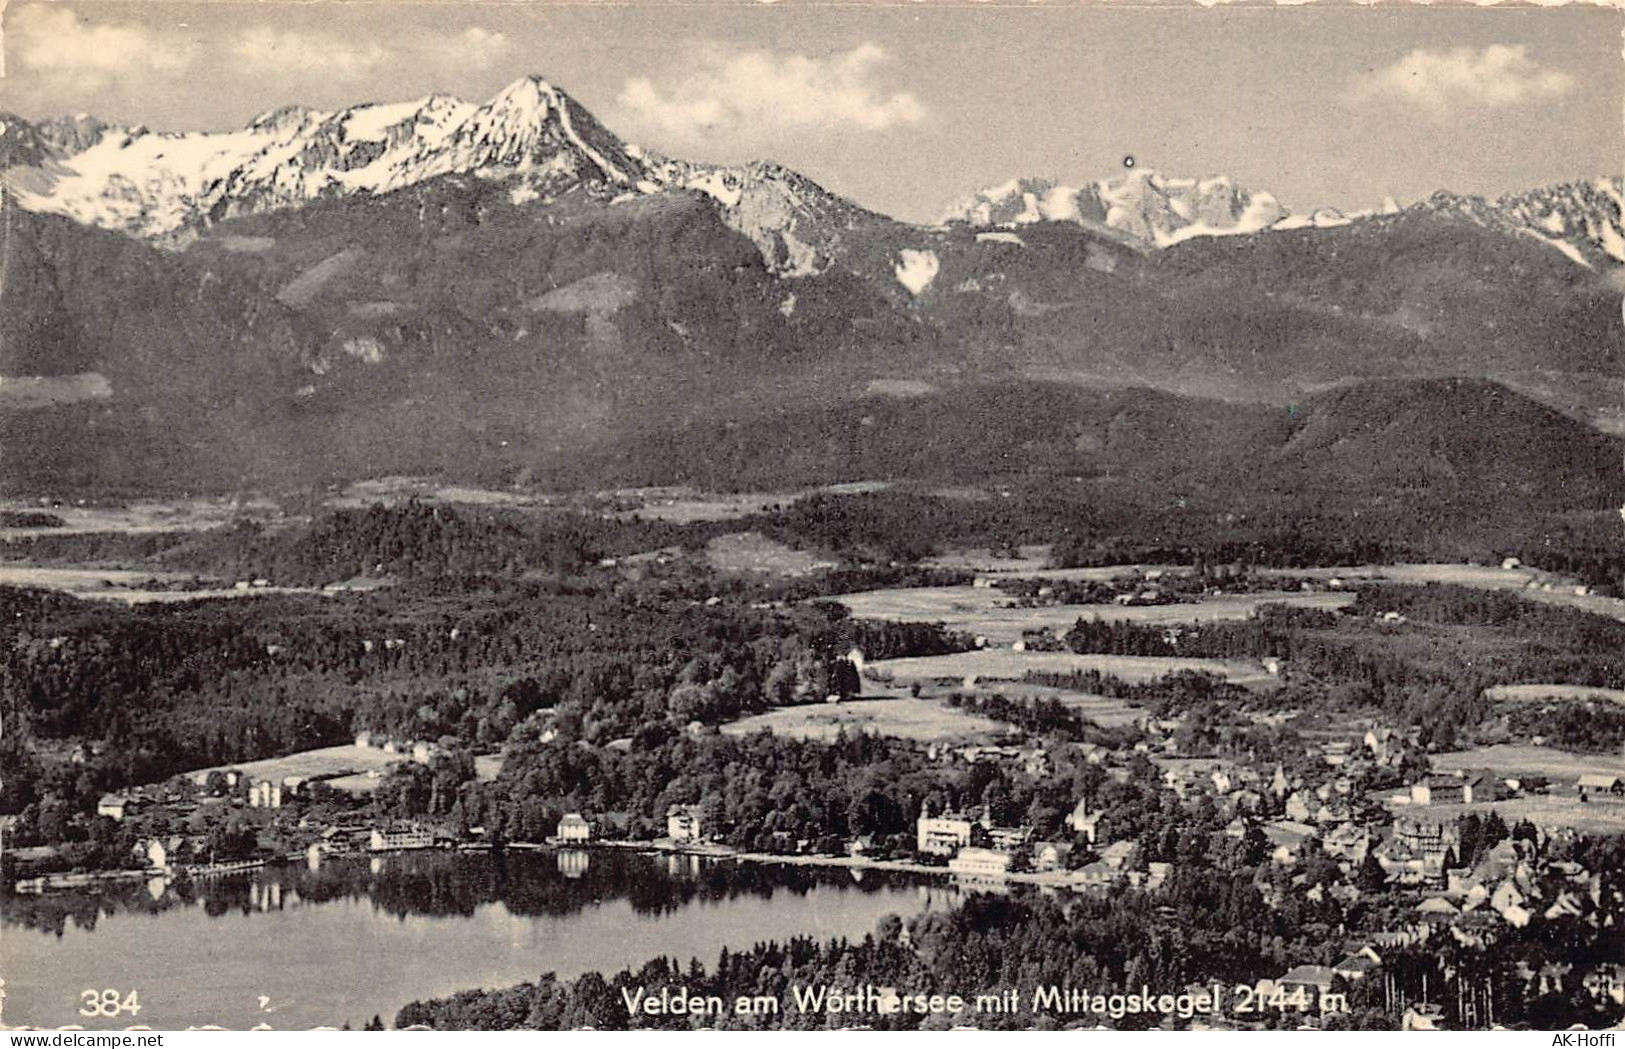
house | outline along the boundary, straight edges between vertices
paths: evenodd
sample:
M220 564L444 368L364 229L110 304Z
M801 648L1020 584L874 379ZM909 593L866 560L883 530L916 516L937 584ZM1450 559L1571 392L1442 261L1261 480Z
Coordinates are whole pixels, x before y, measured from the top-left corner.
M1031 829L1026 827L1013 828L989 827L984 823L989 845L993 848L1010 852L1017 852L1027 845L1032 835Z
M1141 847L1137 841L1127 840L1112 843L1100 852L1101 861L1112 868L1119 871L1136 866L1141 855Z
M146 844L144 854L149 867L160 870L169 870L171 866L174 855L178 850L180 839L172 838L167 840L153 839Z
M1011 854L1002 850L976 847L964 847L951 859L948 866L951 872L958 876L972 879L1003 880L1010 870L1013 858Z
M1446 804L1467 804L1472 802L1465 781L1453 777L1429 776L1412 784L1410 788L1410 799L1412 804L1419 805Z
M1098 765L1106 761L1110 754L1110 749L1095 743L1082 743L1077 745L1077 750L1087 764Z
M1472 873L1477 880L1486 883L1499 881L1511 875L1525 858L1528 848L1527 843L1509 838L1498 843L1484 855Z
M383 828L373 828L369 837L369 849L374 852L412 850L432 848L435 844L433 831L410 822L390 823Z
M1305 844L1314 834L1314 828L1302 822L1287 820L1279 820L1263 826L1263 832L1272 847L1271 856L1276 864L1284 866L1294 866L1301 860Z
M284 798L282 784L268 780L260 780L251 783L248 793L248 802L251 807L264 808L281 808Z
M974 824L968 814L948 812L936 817L921 816L917 821L916 851L922 854L952 856L959 849L971 844Z
M311 847L319 849L322 854L345 855L360 851L370 843L370 833L366 828L336 826L325 828L319 841Z
M1042 778L1049 776L1052 770L1049 755L1041 749L1030 750L1022 753L1023 770L1029 777Z
M1286 800L1284 812L1287 819L1295 822L1306 823L1312 819L1315 810L1318 806L1314 804L1314 796L1304 791L1295 791Z
M1585 774L1580 776L1577 782L1577 789L1580 795L1584 796L1589 793L1605 793L1613 795L1625 795L1625 779L1618 775L1590 774Z
M1068 858L1073 850L1072 844L1068 842L1047 842L1039 845L1034 854L1034 866L1037 871L1052 871L1064 869Z
M1066 819L1066 825L1076 833L1082 835L1091 844L1096 843L1099 821L1103 813L1099 811L1091 812L1089 799L1084 799L1079 801L1072 812Z
M1490 896L1490 906L1506 923L1520 929L1527 925L1532 916L1530 911L1523 906L1529 900L1525 893L1510 879L1501 883Z
M1579 917L1583 912L1583 906L1577 897L1572 893L1565 891L1558 895L1556 899L1544 912L1545 919L1551 921L1568 917Z
M1414 855L1423 861L1423 874L1428 877L1443 877L1443 860L1447 851L1457 842L1457 835L1453 826L1447 828L1445 824L1402 817L1394 822L1394 840L1408 847Z
M1415 909L1422 921L1431 924L1435 923L1446 924L1451 923L1460 916L1460 909L1441 896L1431 896L1418 903Z
M567 813L561 819L557 827L556 836L560 842L573 842L578 843L590 841L592 836L592 824L586 820L578 813Z
M1334 973L1349 982L1358 982L1382 967L1382 959L1372 946L1367 944L1335 964L1332 968Z
M1109 890L1121 880L1122 876L1118 870L1103 861L1096 861L1073 872L1070 881L1071 885L1075 890L1087 892L1103 892Z
M1321 824L1348 824L1352 819L1352 812L1346 804L1341 802L1327 802L1320 805L1315 812L1315 822Z
M98 800L96 812L99 817L105 817L120 821L124 819L132 803L128 796L120 794L105 794Z
M1432 1003L1416 1003L1407 1007L1402 1017L1401 1031L1432 1031L1444 1029L1445 1024L1443 1007Z
M1301 1011L1318 1011L1318 1005L1322 996L1332 991L1337 975L1331 967L1318 965L1299 965L1290 970L1277 981L1280 991L1290 1000L1301 991L1308 998Z
M410 754L412 762L425 765L429 764L434 757L438 755L440 749L437 743L419 741L412 744Z
M1322 844L1324 851L1329 855L1357 864L1362 863L1370 850L1371 842L1371 835L1365 828L1352 822L1343 822L1333 827L1325 834Z
M702 840L702 830L699 812L695 807L674 805L667 809L667 836L675 841L681 842Z

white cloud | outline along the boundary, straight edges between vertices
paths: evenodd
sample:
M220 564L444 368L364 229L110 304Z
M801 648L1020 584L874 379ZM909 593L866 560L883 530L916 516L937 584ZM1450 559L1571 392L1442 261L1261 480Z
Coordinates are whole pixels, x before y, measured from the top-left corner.
M1359 98L1391 98L1414 104L1437 115L1459 107L1499 108L1558 98L1577 87L1576 77L1562 71L1544 67L1528 56L1526 46L1493 45L1481 49L1459 48L1446 51L1413 50L1395 63L1362 79L1356 91Z
M319 76L331 79L353 80L366 76L383 66L389 59L389 54L375 43L344 40L325 35L280 29L260 25L243 30L230 45L232 53L244 73L257 76Z
M72 10L33 3L16 11L9 20L7 46L14 61L24 70L52 82L58 90L98 91L118 80L149 74L172 75L184 72L191 63L191 54L182 46L138 25L114 22L86 23Z
M359 80L379 72L392 64L433 71L483 69L507 57L513 46L504 34L475 26L400 47L386 48L372 41L358 41L330 34L280 29L261 24L241 31L231 43L232 52L245 69L257 75L304 81Z
M444 66L464 66L476 69L482 69L506 57L512 50L512 45L503 33L490 31L478 26L471 26L458 34L447 36L428 48L429 53L424 56L427 61Z
M888 60L882 47L866 43L849 51L823 58L761 51L726 54L714 48L705 49L695 63L697 70L663 90L647 77L630 78L626 83L618 101L632 116L650 128L681 138L696 138L724 131L813 131L843 129L881 131L918 122L925 111L915 95L907 92L888 93L874 81L874 72Z

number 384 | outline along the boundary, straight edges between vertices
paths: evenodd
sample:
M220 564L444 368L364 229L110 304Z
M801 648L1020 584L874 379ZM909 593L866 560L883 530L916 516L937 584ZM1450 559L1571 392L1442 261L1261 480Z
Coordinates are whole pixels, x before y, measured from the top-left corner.
M87 989L81 992L81 1006L78 1014L88 1017L112 1017L127 1013L133 1016L139 1014L141 1008L137 990L132 990L125 996L115 989L101 990Z

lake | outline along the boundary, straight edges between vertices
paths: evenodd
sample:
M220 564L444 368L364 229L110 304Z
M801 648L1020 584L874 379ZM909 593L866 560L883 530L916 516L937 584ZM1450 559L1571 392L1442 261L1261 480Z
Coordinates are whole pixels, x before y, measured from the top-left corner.
M210 1023L238 1030L264 1023L282 1030L348 1023L357 1028L376 1014L389 1024L405 1003L467 989L513 985L552 971L566 980L592 970L614 973L662 955L714 965L719 951L795 936L862 938L888 913L905 917L955 901L952 885L893 874L598 850L504 855L434 853L328 859L316 869L290 865L192 884L127 883L96 893L64 893L0 900L6 1022L12 1025L121 1027L136 1023L166 1030ZM83 989L139 990L140 1014L109 1020L77 1016Z

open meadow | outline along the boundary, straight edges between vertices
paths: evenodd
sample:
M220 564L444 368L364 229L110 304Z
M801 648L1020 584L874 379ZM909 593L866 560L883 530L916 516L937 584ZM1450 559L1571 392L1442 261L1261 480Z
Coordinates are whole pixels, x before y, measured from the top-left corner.
M278 504L269 499L245 500L223 497L164 500L138 500L125 503L73 504L20 500L0 500L0 511L44 513L62 520L61 526L0 527L0 540L55 535L105 533L142 534L197 531L217 527L242 518L270 519L281 513Z
M771 539L757 532L743 532L718 536L706 543L705 554L708 563L718 571L728 573L756 573L787 577L798 577L835 566L834 562L821 559Z
M1510 825L1524 819L1545 831L1568 829L1590 835L1625 835L1625 800L1603 798L1582 802L1571 791L1544 796L1536 795L1487 803L1463 804L1408 805L1390 804L1389 808L1397 816L1407 816L1432 822L1450 823L1471 813L1483 817L1494 811Z
M1436 771L1443 772L1486 770L1502 776L1539 775L1548 777L1554 784L1554 792L1561 783L1571 787L1574 781L1584 774L1618 775L1625 776L1625 756L1604 754L1578 754L1547 747L1510 744L1497 744L1468 750L1436 754L1432 756L1432 766Z
M987 718L954 709L935 699L893 696L884 698L855 699L840 703L784 707L727 724L720 729L724 735L743 736L767 729L777 736L803 740L833 741L842 730L849 735L868 733L920 743L949 742L983 742L1004 735L1010 728Z
M1625 834L1625 799L1595 795L1582 802L1574 785L1581 775L1625 775L1625 756L1603 754L1585 755L1539 746L1501 744L1433 755L1430 760L1435 773L1486 772L1500 778L1547 777L1550 792L1470 805L1460 804L1409 805L1387 802L1392 813L1435 821L1451 821L1472 813L1482 816L1493 810L1510 824L1524 818L1544 830L1571 829L1581 833L1604 835Z
M1278 680L1257 663L1249 661L1196 658L1124 656L1062 652L1020 652L1005 648L991 648L951 654L875 661L868 664L865 672L900 685L914 681L959 680L968 679L1021 681L1029 671L1061 674L1094 671L1131 682L1147 682L1180 671L1209 672L1246 687L1268 687Z
M1284 591L1253 594L1208 596L1191 603L1149 606L1089 605L1058 605L1027 608L1002 607L1012 602L1010 595L992 587L946 586L885 589L841 595L831 598L847 607L854 618L896 621L942 623L945 628L987 638L991 642L1015 643L1027 629L1066 633L1080 618L1157 625L1189 624L1205 621L1248 619L1263 605L1272 603L1331 610L1345 607L1355 599L1350 593ZM1125 568L1077 570L1120 574Z
M1485 696L1491 700L1518 703L1538 702L1561 699L1586 699L1607 701L1625 707L1625 690L1599 687L1562 684L1530 683L1524 684L1491 686L1485 690Z
M297 593L318 593L315 588L265 586L242 589L220 586L193 588L196 576L186 573L120 569L48 567L0 562L0 586L54 590L80 598L111 600L134 604L191 601L219 598L232 598ZM163 589L165 583L177 584L176 589Z
M408 759L407 755L386 753L382 749L346 744L298 752L281 757L205 768L187 774L196 781L204 780L210 772L234 770L255 779L280 781L287 777L318 778L331 778L348 775L364 775L370 771L381 771L394 764Z

